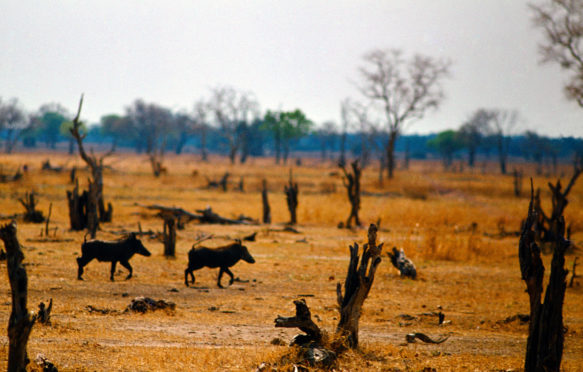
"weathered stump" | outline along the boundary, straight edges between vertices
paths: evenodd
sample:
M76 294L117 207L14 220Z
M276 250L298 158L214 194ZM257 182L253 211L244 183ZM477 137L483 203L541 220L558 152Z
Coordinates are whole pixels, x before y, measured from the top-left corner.
M28 312L27 305L27 286L28 282L26 270L22 264L24 257L18 240L16 234L16 223L14 222L0 227L0 239L4 241L7 257L7 270L11 288L12 302L12 308L9 320L8 329L9 346L8 359L8 372L21 372L26 371L26 366L28 362L26 348L30 333L37 317Z
M358 212L360 209L360 182L362 171L359 165L358 159L351 163L352 173L348 173L344 165L338 165L342 170L344 174L343 183L347 191L348 198L351 205L351 209L350 214L346 222L346 228L351 228L351 223L354 219L355 226L362 226L359 219Z
M164 223L163 232L164 254L165 257L175 257L176 237L176 217L173 215L165 214L163 215Z
M268 198L268 193L267 182L264 178L262 181L262 191L261 193L262 197L263 213L263 217L262 221L266 224L270 224L271 222L271 211Z
M297 223L297 216L296 212L298 205L298 190L299 192L298 184L293 182L293 175L290 169L290 175L288 183L289 184L284 186L284 190L286 197L287 205L290 215L290 220L289 224L294 225Z
M534 204L534 193L531 180L531 199L529 204L528 215L523 227L519 242L519 259L522 278L526 283L530 301L530 320L525 361L525 371L559 371L561 362L564 342L564 331L562 311L566 287L566 281L567 271L564 267L565 260L564 255L570 244L563 236L564 232L564 219L562 215L557 217L558 225L558 234L554 236L556 242L551 265L551 272L544 299L544 303L540 303L543 289L544 266L541 257L541 251L536 242L537 214Z
M75 180L75 184L74 189L66 192L68 203L70 224L71 230L78 231L85 229L87 226L87 220L86 207L88 195L87 191L83 191L83 192L80 196L79 191L79 187L78 180Z
M44 222L45 218L42 212L37 210L36 207L38 202L36 199L34 192L27 192L23 198L19 199L19 201L25 209L24 220L25 222L40 223Z
M358 339L359 321L363 304L372 286L376 270L381 261L380 255L382 250L383 243L377 245L376 241L377 235L377 228L374 224L370 224L368 231L368 242L363 247L362 256L359 258L359 245L356 243L350 247L350 260L347 274L344 285L344 294L342 294L342 287L340 283L337 284L337 301L339 306L340 316L340 320L336 332L340 343L337 347L344 345L355 349L358 345Z

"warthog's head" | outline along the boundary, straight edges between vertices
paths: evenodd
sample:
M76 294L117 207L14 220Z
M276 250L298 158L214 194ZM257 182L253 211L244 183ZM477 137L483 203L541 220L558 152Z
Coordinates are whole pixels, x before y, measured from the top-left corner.
M151 254L145 247L139 239L137 238L135 233L131 233L127 240L135 253L138 254L145 256L150 256Z
M240 246L241 252L241 259L247 262L252 264L255 263L255 260L251 255L248 250L246 246L242 245L240 240L237 240L236 243Z

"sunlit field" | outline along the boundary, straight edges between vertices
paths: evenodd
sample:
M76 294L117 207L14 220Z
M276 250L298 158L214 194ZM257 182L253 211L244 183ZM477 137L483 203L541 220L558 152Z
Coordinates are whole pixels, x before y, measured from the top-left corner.
M144 206L154 204L177 207L193 212L210 206L219 215L233 219L241 215L262 219L261 180L267 179L273 224L269 225L204 225L191 222L177 232L176 259L165 259L161 241L144 236L142 240L153 256L131 258L135 277L125 281L127 271L118 264L115 283L109 281L109 264L93 261L85 268L84 281L77 281L77 262L85 232L70 231L66 191L72 189L68 171L60 173L41 171L41 163L49 157L52 165L82 168L77 172L81 188L85 188L90 175L77 155L33 153L1 156L2 171L8 174L27 163L28 170L18 182L0 184L0 214L6 216L25 211L18 201L29 190L38 194L39 208L46 216L51 202L50 240L40 234L46 225L18 222L18 238L23 247L29 282L29 309L36 311L39 303L54 299L51 325L35 324L27 347L31 360L41 353L63 371L187 371L253 371L263 362L275 362L290 349L273 343L274 338L289 341L299 330L274 328L276 315L294 315L293 299L305 298L319 327L333 333L337 323L336 284L345 278L349 257L348 244L365 242L367 225L380 221L379 241L384 242L383 257L360 320L360 347L341 356L336 370L357 371L418 371L428 367L440 370L522 370L529 324L504 320L516 314L529 314L528 296L520 276L517 235L522 220L526 215L530 190L528 178L535 171L526 166L521 198L514 197L513 176L500 176L494 164L460 172L443 172L440 163L413 162L409 170L397 170L395 178L379 184L378 167L372 165L364 170L361 216L363 227L350 230L336 227L349 216L350 206L337 165L305 158L300 166L293 165L293 179L299 183L298 234L280 231L289 219L283 188L289 177L290 166L275 166L273 159L250 159L245 165L231 165L226 158L213 157L205 164L195 155L166 156L164 163L168 173L154 179L146 156L119 153L106 160L104 197L113 204L113 223L102 224L97 239L118 240L124 231L162 231L163 220ZM215 236L202 244L214 248L257 231L257 241L245 243L257 263L239 262L231 271L243 280L221 290L216 286L217 268L196 270L196 285L188 288L183 284L188 252L195 239L207 233ZM567 290L563 312L567 329L562 367L569 371L583 370L583 278ZM565 218L572 226L572 240L583 248L583 179L571 192ZM123 311L137 295L175 302L176 310L139 314ZM418 280L403 279L384 253L393 247L402 248L418 267ZM0 264L0 324L7 325L12 301L4 260ZM535 186L542 188L543 208L551 209L547 183L561 176L565 183L573 170L567 164L554 175L533 177ZM451 336L444 344L405 343L405 334L418 331L434 337ZM218 179L226 172L231 173L229 191L206 189L207 178ZM0 333L0 370L7 367L8 339L5 331ZM425 314L442 310L446 323L439 325L436 317ZM581 250L565 259L569 269ZM550 270L550 256L544 256L547 278ZM243 177L244 192L235 190ZM105 312L90 311L88 305Z

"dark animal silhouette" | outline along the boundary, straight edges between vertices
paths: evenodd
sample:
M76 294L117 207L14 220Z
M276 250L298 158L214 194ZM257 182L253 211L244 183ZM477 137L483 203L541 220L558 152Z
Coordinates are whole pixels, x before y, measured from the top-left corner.
M392 252L387 252L388 256L389 256L394 267L396 267L399 271L401 276L411 277L409 278L416 279L417 274L415 266L411 260L405 256L403 249L399 250L395 247L393 247Z
M150 256L151 254L144 246L140 240L136 238L136 233L131 233L127 238L117 241L102 241L98 240L86 241L82 244L82 256L77 258L78 268L78 279L82 281L83 267L95 258L101 262L111 262L111 269L110 280L114 282L114 273L117 262L130 271L126 279L131 279L133 270L128 260L135 254L140 254L144 256Z
M204 267L215 268L220 267L217 284L222 289L221 280L223 273L227 273L230 277L229 286L233 283L235 279L233 274L229 269L241 259L249 263L255 263L255 260L248 251L247 247L242 245L240 239L229 245L213 249L204 247L196 248L193 247L188 254L189 261L187 269L185 271L185 285L189 286L188 275L191 277L191 284L195 284L195 278L192 272Z

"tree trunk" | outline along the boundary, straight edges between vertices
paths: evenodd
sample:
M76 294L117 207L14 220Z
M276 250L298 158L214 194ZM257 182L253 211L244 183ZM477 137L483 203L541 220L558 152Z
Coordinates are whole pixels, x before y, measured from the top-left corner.
M553 252L550 278L546 290L544 303L540 304L543 287L544 268L541 258L541 252L535 240L538 216L534 204L534 191L531 185L531 197L527 218L523 226L519 243L519 259L522 278L526 283L530 301L530 320L525 361L525 372L552 371L560 371L564 340L564 329L562 311L566 287L567 270L564 269L564 255L570 244L564 237L565 224L562 215L558 218L560 222L559 235L555 236L557 245Z
M388 178L391 179L393 178L394 169L395 163L394 152L396 140L398 135L397 131L392 130L390 133L388 142L386 147L387 157L387 162Z
M498 153L500 170L502 174L506 174L506 163L507 157L505 145L505 137L501 134L498 139Z
M360 180L362 171L358 163L358 160L351 163L352 173L349 174L344 166L340 166L344 174L343 183L347 190L348 199L351 204L351 209L350 214L346 222L346 227L351 229L351 224L353 219L356 226L361 226L361 224L358 216L358 212L360 208Z
M275 152L276 152L275 156L275 160L276 164L279 164L280 163L281 151L281 135L279 130L276 130L274 141L275 143Z
M31 331L36 319L27 309L27 286L28 282L26 270L22 263L24 257L16 235L16 225L14 222L0 227L0 237L4 242L7 258L7 270L11 288L12 308L9 320L8 329L9 348L8 355L8 366L7 371L12 372L25 372L28 361L26 347Z
M271 214L269 202L268 197L267 181L263 178L262 185L262 193L263 215L263 223L268 224L272 223L271 222Z
M381 260L380 256L383 244L377 246L376 241L377 227L372 223L368 230L368 242L364 245L361 258L359 258L359 247L357 243L350 247L350 260L347 274L344 285L344 296L342 293L342 287L340 283L337 284L337 301L339 306L340 316L340 320L337 327L336 333L339 338L339 343L338 347L343 346L351 348L356 348L358 344L359 319L361 314L363 304L372 286L377 266L380 264Z
M164 245L164 257L175 257L176 237L176 220L175 216L169 215L164 215L163 239Z
M203 127L201 131L201 153L202 161L206 162L207 160L208 162L208 156L206 146L207 132L205 127Z
M346 158L345 154L346 152L346 144L347 134L345 129L342 133L341 140L340 149L340 153L339 164L341 165L345 165L346 163Z
M474 168L475 162L475 156L476 150L475 146L471 145L468 149L468 166L472 168Z
M284 191L286 195L287 206L290 213L290 220L289 224L294 225L297 223L296 212L298 204L298 184L293 182L293 177L290 169L290 177L288 183L288 185L284 186Z

